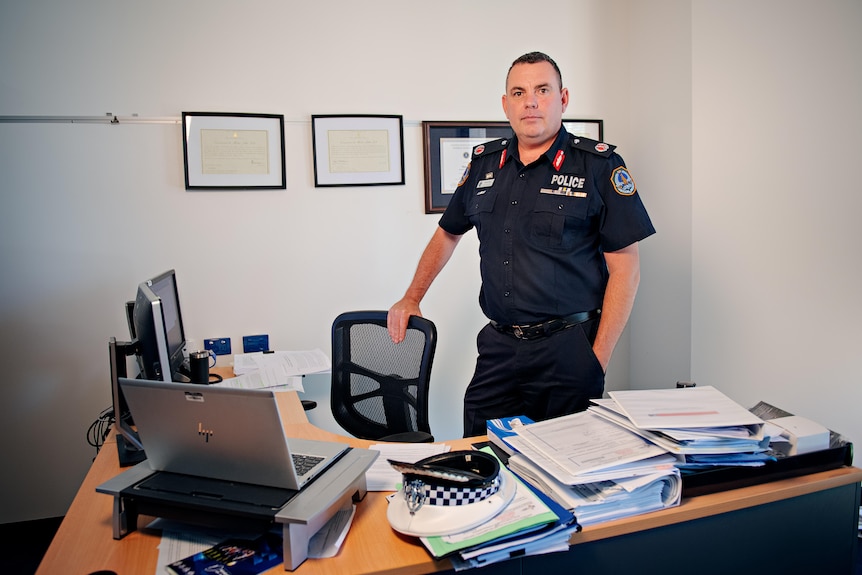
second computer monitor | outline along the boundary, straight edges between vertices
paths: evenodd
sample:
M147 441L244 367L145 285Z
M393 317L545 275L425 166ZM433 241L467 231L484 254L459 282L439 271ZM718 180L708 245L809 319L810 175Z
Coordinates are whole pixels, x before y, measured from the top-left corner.
M182 370L185 359L184 351L186 343L178 293L175 270L170 270L139 284L134 307L134 326L143 373L149 379L168 381L189 381Z

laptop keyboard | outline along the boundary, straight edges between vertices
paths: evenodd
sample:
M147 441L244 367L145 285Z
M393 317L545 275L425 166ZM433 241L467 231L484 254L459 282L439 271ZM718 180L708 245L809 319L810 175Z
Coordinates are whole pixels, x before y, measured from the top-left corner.
M299 454L291 453L293 462L297 475L301 476L304 475L325 458L317 456Z

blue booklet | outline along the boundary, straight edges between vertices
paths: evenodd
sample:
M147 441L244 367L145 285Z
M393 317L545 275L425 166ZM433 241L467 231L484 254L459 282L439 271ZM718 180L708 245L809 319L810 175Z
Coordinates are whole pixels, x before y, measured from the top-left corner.
M167 572L176 575L192 575L217 573L221 575L257 575L283 562L283 539L274 533L268 533L254 539L245 539L235 538L227 539L205 550L166 566Z

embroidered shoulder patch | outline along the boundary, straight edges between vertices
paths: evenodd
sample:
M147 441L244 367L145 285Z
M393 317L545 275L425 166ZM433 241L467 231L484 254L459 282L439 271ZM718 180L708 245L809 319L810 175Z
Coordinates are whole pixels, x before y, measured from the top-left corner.
M611 183L618 194L625 196L633 195L636 191L636 184L625 166L619 166L612 172L611 179Z
M457 185L457 187L461 187L464 184L468 177L470 172L471 163L468 163L468 164L460 180Z

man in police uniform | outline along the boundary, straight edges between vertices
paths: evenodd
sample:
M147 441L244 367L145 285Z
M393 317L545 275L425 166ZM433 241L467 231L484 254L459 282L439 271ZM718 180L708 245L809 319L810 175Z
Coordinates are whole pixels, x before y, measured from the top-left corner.
M614 146L571 135L561 127L569 96L556 63L545 54L533 52L518 58L509 69L502 104L515 136L476 146L470 164L426 248L405 296L389 310L388 328L394 342L402 341L410 315L421 315L419 304L438 273L443 269L463 234L475 227L480 241L481 308L491 322L479 332L477 366L464 398L464 436L484 435L487 419L524 414L537 421L586 409L591 398L602 397L605 372L614 348L628 320L639 283L639 242L655 231L622 158L614 152Z

